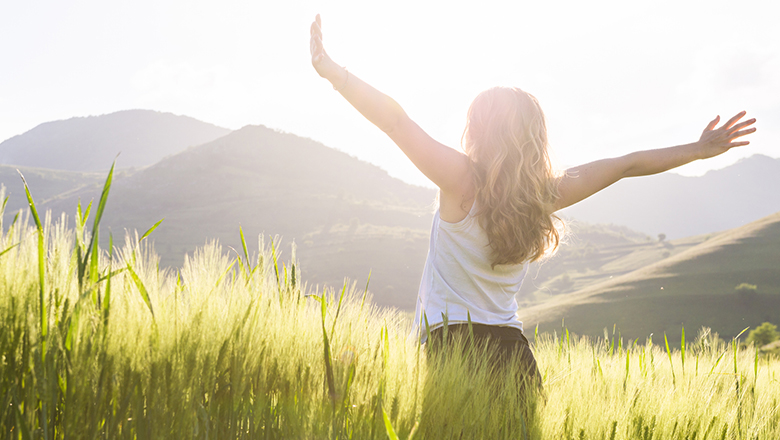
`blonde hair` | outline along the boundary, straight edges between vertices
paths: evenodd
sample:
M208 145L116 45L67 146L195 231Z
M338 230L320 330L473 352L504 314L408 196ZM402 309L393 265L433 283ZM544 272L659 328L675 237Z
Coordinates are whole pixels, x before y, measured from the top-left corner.
M467 125L463 135L463 147L470 160L476 190L477 218L487 235L492 251L492 266L536 261L557 249L561 236L558 230L564 223L553 212L553 205L559 196L557 190L558 178L554 175L548 153L548 140L544 115L535 97L517 88L496 87L485 91L478 95L469 108Z

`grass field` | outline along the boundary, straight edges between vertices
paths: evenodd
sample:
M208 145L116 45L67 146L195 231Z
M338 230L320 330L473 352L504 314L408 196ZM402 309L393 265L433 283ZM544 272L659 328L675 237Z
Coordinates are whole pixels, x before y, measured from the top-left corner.
M283 263L276 256L278 241L260 242L258 255L207 245L188 257L179 271L159 270L158 259L143 237L129 236L122 245L101 250L85 229L88 218L96 231L105 203L105 197L90 209L78 210L74 227L33 214L29 226L24 219L3 228L0 250L0 434L8 439L121 438L278 438L575 439L780 439L780 362L703 331L695 343L669 348L658 335L653 342L623 339L609 332L602 338L577 338L564 330L538 335L528 332L543 376L543 392L526 394L514 376L499 375L485 364L489 354L479 349L459 350L460 340L437 355L427 356L425 348L407 338L409 323L400 312L374 307L363 286L350 285L339 291L312 291L300 278L295 256Z

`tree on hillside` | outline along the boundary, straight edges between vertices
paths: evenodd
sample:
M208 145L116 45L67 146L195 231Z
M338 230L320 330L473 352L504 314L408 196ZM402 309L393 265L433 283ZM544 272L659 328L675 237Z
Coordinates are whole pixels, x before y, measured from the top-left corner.
M658 241L662 243L663 242L664 242L666 238L666 234L665 233L661 233L659 234L658 235Z
M780 334L777 330L777 326L767 322L765 322L749 333L746 343L750 344L754 344L758 347L762 347L775 341L780 339Z
M746 283L741 283L734 288L736 292L741 298L746 299L755 297L757 294L757 285Z

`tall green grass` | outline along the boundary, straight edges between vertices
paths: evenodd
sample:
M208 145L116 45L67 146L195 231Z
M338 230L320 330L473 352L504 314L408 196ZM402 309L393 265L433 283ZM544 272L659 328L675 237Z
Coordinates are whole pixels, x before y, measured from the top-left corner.
M281 259L278 240L259 240L259 255L250 256L242 233L241 253L211 242L187 257L179 270L162 270L146 235L126 237L122 245L98 249L99 214L93 220L93 234L86 229L92 205L76 208L76 225L70 228L66 219L24 215L0 235L0 436L13 439L144 438L344 438L439 439L443 438L614 439L780 439L780 362L705 332L683 351L608 335L601 339L580 338L567 332L536 335L534 347L545 389L537 397L525 395L514 376L499 376L485 361L490 354L484 348L460 350L464 342L450 336L453 345L430 356L421 345L407 338L410 324L404 313L377 308L365 299L366 290L348 282L339 290L314 290L301 281L306 277L294 258ZM106 207L105 197L98 202L98 214Z

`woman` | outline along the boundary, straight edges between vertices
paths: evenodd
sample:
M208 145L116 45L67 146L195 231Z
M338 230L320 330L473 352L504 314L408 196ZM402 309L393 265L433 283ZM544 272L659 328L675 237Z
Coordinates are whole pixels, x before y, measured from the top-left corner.
M717 156L734 147L748 145L748 141L736 140L755 131L754 119L739 122L746 112L741 112L718 128L719 116L708 124L697 142L661 149L635 152L622 157L599 160L567 170L562 176L556 176L550 166L545 119L538 102L533 96L517 88L494 88L481 93L470 106L463 138L464 154L435 141L410 119L396 102L361 80L333 61L324 50L320 18L318 14L312 26L310 46L313 66L355 108L390 137L407 156L439 189L439 206L434 218L428 255L418 295L415 333L424 343L429 336L435 341L448 334L469 332L480 340L489 341L504 355L517 355L526 374L538 376L536 365L516 314L518 306L515 298L527 269L526 263L536 261L557 248L559 241L555 212L582 200L623 178L660 173L696 160Z

